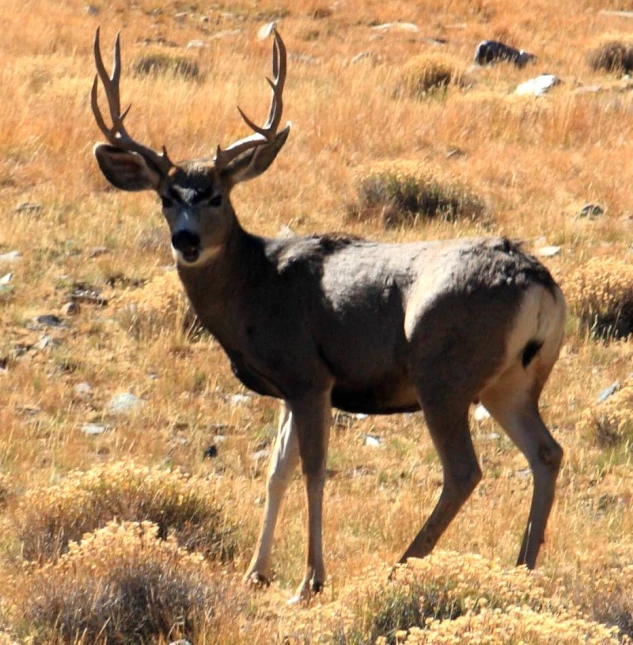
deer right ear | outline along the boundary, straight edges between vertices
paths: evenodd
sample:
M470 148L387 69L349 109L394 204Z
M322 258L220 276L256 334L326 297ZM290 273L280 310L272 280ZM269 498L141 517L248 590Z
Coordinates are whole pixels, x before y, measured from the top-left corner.
M105 177L112 185L121 190L130 191L157 190L161 179L160 174L151 168L140 154L123 150L107 144L97 144L94 148L94 153L100 168Z

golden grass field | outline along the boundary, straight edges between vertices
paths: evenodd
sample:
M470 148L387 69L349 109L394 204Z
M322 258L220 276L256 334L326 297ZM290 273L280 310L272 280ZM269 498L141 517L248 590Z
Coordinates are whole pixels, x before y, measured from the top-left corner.
M516 2L497 0L336 0L241 0L234 2L0 0L0 335L0 643L167 643L185 636L195 643L474 643L617 642L633 636L633 345L626 338L601 340L592 328L601 315L611 329L633 314L633 192L633 83L619 74L592 70L585 57L605 39L633 40L633 19L600 10L633 11L632 0L575 0ZM275 19L290 53L284 118L294 122L289 141L266 176L235 190L233 203L245 229L274 237L286 224L299 234L336 231L390 241L501 234L523 240L528 249L560 245L560 254L544 260L566 293L570 308L567 341L542 398L544 417L565 452L556 501L536 574L513 569L529 507L532 481L525 461L491 420L471 422L484 479L430 558L400 569L389 583L388 570L417 532L439 493L442 472L420 415L364 418L338 414L330 445L324 531L328 585L309 606L288 608L285 602L301 579L304 557L304 494L298 474L289 491L276 536L274 583L257 592L240 583L256 540L265 486L266 458L275 430L279 403L258 396L235 402L234 394L245 394L215 341L183 332L186 307L175 277L166 228L154 195L119 193L105 184L91 153L100 136L90 109L93 33L100 24L104 52L121 29L124 64L122 99L134 103L126 124L136 138L157 148L165 143L172 159L203 156L247 133L235 105L259 121L267 108L271 41L257 39L258 28ZM388 169L442 185L483 205L477 216L394 219L378 207L362 210L359 196L363 178ZM474 47L488 37L537 53L537 61L520 70L507 63L471 70ZM134 71L141 57L151 55L198 64L199 76ZM540 73L556 73L564 82L542 98L513 95L516 85ZM410 91L412 81L435 65L453 73L449 87L420 94ZM128 415L111 414L107 406L113 394L136 394L144 403ZM374 29L393 20L416 24L418 32ZM596 218L578 216L585 204L599 204L605 212ZM603 404L598 394L618 380L622 388ZM93 437L81 430L89 422L106 429ZM49 327L36 320L49 313L63 324ZM380 438L379 448L365 445L367 434ZM211 444L218 448L215 459L202 459ZM186 48L195 39L205 47Z

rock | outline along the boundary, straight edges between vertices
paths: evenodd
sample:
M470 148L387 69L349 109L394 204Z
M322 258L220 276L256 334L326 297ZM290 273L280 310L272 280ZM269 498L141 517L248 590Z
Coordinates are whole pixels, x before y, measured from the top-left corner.
M270 36L273 32L277 25L275 21L272 21L260 27L257 33L257 38L260 40L264 40Z
M383 441L378 437L370 435L365 435L363 436L364 440L364 444L367 446L372 447L379 447Z
M81 432L89 436L94 436L102 434L107 430L106 426L92 423L86 423L81 426L80 429Z
M594 204L586 204L581 210L577 217L582 218L586 217L592 219L599 217L604 214L604 209L600 205Z
M39 350L43 350L47 348L48 346L52 344L53 341L50 335L42 335L38 341L34 344L34 348Z
M108 248L104 246L99 246L97 247L93 247L90 251L88 256L90 259L98 257L102 255L108 254L110 252Z
M502 61L514 63L517 67L522 68L531 61L535 60L536 56L525 51L516 49L501 42L492 40L484 40L477 46L474 57L474 65L487 65Z
M621 384L619 380L616 381L610 386L601 391L598 397L597 402L602 404L604 402L614 394L621 388Z
M36 320L37 323L46 326L56 327L62 325L62 320L55 315L51 314L46 314L38 317Z
M93 16L99 14L100 10L99 8L93 5L87 5L85 9L86 13Z
M43 208L41 204L37 203L30 202L26 201L28 202L23 202L17 205L15 209L15 213L24 213L33 214L41 212Z
M129 392L115 394L106 405L106 411L108 414L121 415L125 415L130 414L141 407L144 403L140 398Z
M20 252L16 250L1 254L0 255L0 263L11 264L19 261L22 256Z
M538 256L547 258L556 256L561 253L561 246L546 246L539 248L536 252Z
M485 420L491 418L489 411L481 404L475 408L474 414L474 418L478 423Z
M89 396L92 394L93 390L89 383L85 382L80 382L74 386L73 390L74 394L80 397L84 398Z
M385 23L371 27L373 31L385 32L390 31L400 31L412 33L418 33L419 29L414 23L402 22L392 22L388 23Z
M545 94L553 87L557 86L562 82L559 78L552 74L543 74L518 85L515 93L518 95L528 95L541 96Z
M72 301L67 303L62 306L61 311L62 315L67 316L73 316L78 314L80 310L80 305L76 302Z
M204 450L203 455L203 459L211 459L217 457L218 453L218 450L216 446L212 444Z
M11 272L6 274L0 278L0 286L4 286L8 285L11 281L13 277L13 273Z
M188 42L186 48L189 49L201 49L207 47L207 44L202 40L196 39Z
M231 397L230 402L232 406L246 405L250 405L252 402L252 397L248 395L240 394L236 394Z

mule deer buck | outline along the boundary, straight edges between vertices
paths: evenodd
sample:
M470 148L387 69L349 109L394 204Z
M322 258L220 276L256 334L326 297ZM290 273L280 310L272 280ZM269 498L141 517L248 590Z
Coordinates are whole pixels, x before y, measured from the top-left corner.
M117 37L111 78L101 59L98 30L94 46L97 73L92 91L92 107L97 124L107 140L93 149L100 168L111 185L126 191L152 190L160 196L180 277L198 318L223 347L240 382L254 391L286 402L268 474L265 512L257 548L244 579L259 584L270 581L273 535L282 499L297 463L301 463L307 495L307 564L296 598L305 598L322 588L325 576L322 548L322 507L331 407L374 415L422 410L443 468L443 488L434 510L400 560L428 555L482 477L467 422L470 404L480 399L527 459L534 477L533 497L518 562L534 568L553 502L562 452L541 419L537 402L562 345L566 302L548 271L517 244L503 238L384 244L336 235L267 239L247 232L241 226L229 199L235 184L258 177L271 165L289 135L289 125L279 131L286 69L286 49L279 34L274 32L272 100L267 121L261 128L239 111L254 133L217 152L213 158L172 163L164 146L160 153L133 140L123 124L129 108L121 112L119 85L121 69L120 43ZM98 79L105 89L112 125L108 127L98 105Z

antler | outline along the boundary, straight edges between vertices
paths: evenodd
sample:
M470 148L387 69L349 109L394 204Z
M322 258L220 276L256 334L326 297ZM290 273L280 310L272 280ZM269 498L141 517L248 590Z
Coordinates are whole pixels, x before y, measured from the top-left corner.
M274 37L272 66L274 80L266 79L273 92L268 118L264 126L259 127L237 106L241 116L246 123L256 133L237 141L224 150L218 145L214 161L216 168L220 170L224 168L233 160L246 151L275 139L283 110L283 102L282 97L286 75L286 48L278 32L273 28Z
M121 113L119 84L121 69L120 34L117 34L114 50L113 76L109 77L102 60L100 49L100 29L97 27L94 44L94 54L97 71L91 91L91 105L97 124L109 143L118 148L129 151L138 153L157 170L166 175L173 166L163 145L162 154L137 142L129 134L122 123L129 112L131 104ZM98 105L98 82L100 78L107 98L112 124L111 129L107 126Z

